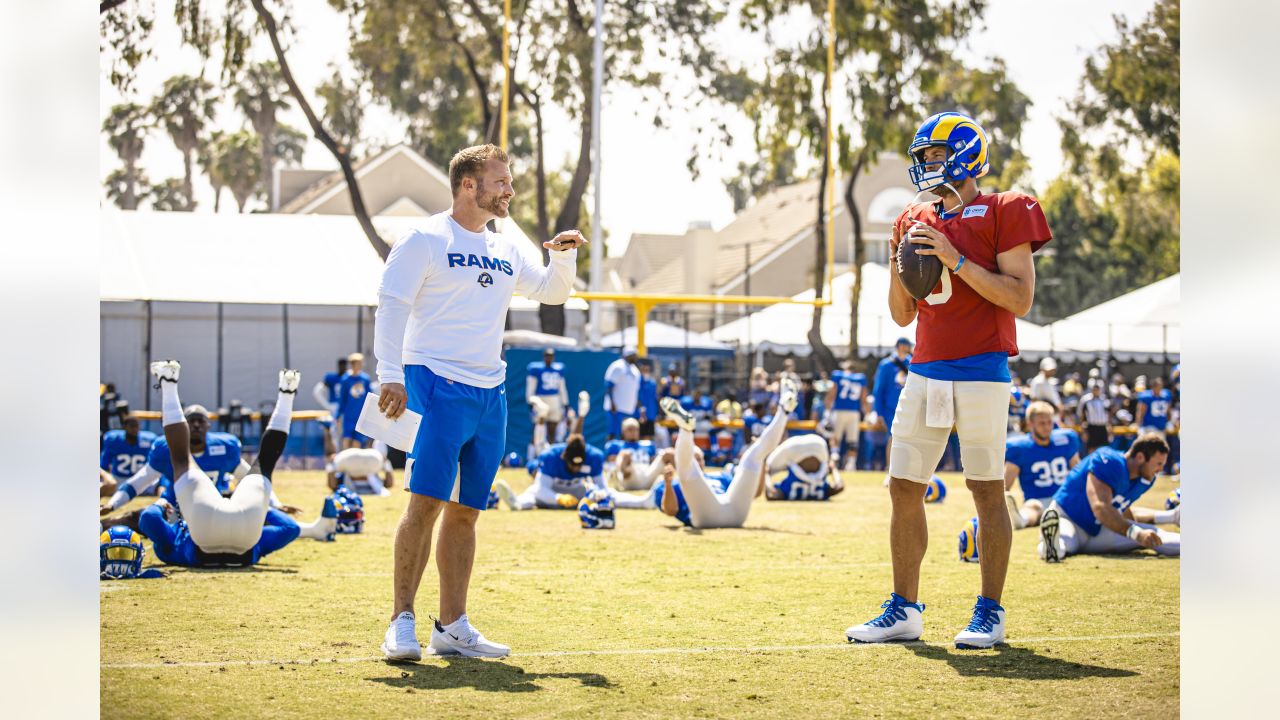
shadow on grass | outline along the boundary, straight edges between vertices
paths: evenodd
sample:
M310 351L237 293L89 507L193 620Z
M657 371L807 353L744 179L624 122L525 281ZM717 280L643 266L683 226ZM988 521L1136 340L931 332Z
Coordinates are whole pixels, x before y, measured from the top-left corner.
M722 529L731 530L742 530L750 532L763 532L785 534L811 536L815 534L808 531L798 531L772 527L762 526L745 526L737 528L713 528L703 529L695 528L683 525L663 525L662 527L670 531L682 531L686 534L693 535L702 535L708 530L718 530Z
M965 650L922 644L907 644L907 648L916 655L925 659L945 661L962 676L998 678L1021 680L1067 680L1102 677L1107 678L1135 676L1139 673L1130 670L1090 665L1041 655L1028 648L1006 645L995 648L995 655L979 651Z
M613 686L607 677L597 673L565 672L540 673L528 672L520 667L496 660L486 660L456 657L428 658L443 660L445 665L406 663L388 663L389 667L400 671L399 676L365 678L371 681L397 688L411 688L421 690L433 690L471 687L481 691L524 693L544 690L536 681L544 679L575 679L583 686L609 689Z
M273 566L260 564L251 566L223 566L201 567L181 567L164 565L158 566L167 570L171 570L178 574L209 574L232 573L238 574L255 573L298 574L299 570L295 567L287 566Z

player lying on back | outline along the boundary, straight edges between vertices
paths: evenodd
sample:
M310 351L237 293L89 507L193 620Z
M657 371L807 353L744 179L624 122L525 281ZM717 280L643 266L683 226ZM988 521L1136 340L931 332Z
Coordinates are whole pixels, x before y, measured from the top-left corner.
M621 438L607 441L604 450L606 472L616 489L627 491L650 489L661 473L663 463L653 442L648 440L640 440L640 422L632 417L622 420L621 429Z
M372 448L348 448L336 454L326 468L328 487L332 490L337 490L339 486L346 485L358 494L364 494L385 496L390 494L389 490L394 484L394 475L392 466L379 450Z
M1054 407L1047 402L1037 401L1029 405L1025 414L1028 433L1008 438L1006 443L1005 462L1005 478L1006 500L1014 530L1038 525L1045 507L1065 481L1070 470L1080 462L1078 437L1074 431L1054 427ZM1021 484L1024 501L1020 507L1010 491L1016 481Z
M820 435L806 434L790 438L781 443L766 459L767 472L769 476L786 470L786 475L781 481L766 483L765 495L768 500L826 500L842 491L844 487L834 457L830 455L825 441Z
M1041 540L1036 551L1047 562L1059 562L1068 555L1122 553L1141 548L1151 549L1162 555L1180 556L1180 534L1158 528L1157 524L1180 524L1180 505L1170 510L1156 510L1134 507L1133 503L1150 489L1167 459L1169 448L1165 440L1156 433L1148 433L1140 436L1124 454L1110 447L1102 447L1082 460L1069 474L1041 518Z
M693 415L673 398L662 398L660 407L679 427L675 445L675 464L680 493L688 506L689 518L686 524L698 529L742 527L749 513L752 501L763 492L767 458L778 446L784 435L788 417L798 404L797 389L791 377L781 380L779 408L760 436L745 449L728 485L717 491L721 484L708 478L696 461L693 437L696 421ZM672 499L664 493L661 506L666 513Z
M249 473L242 478L228 498L222 495L208 475L198 466L191 452L191 429L181 407L176 389L181 365L173 360L153 362L150 369L159 382L162 395L162 422L172 470L176 478L173 487L178 507L162 499L142 512L139 522L141 532L152 540L157 557L165 563L192 567L253 565L266 555L287 545L303 533L318 540L332 538L336 524L335 516L323 517L303 527L282 512L271 507L272 491L271 475L287 441L293 400L301 375L295 370L281 370L278 400L260 443L260 451ZM332 503L326 503L326 510L333 511ZM174 517L175 508L182 517Z
M108 430L103 437L103 445L100 457L100 469L107 474L99 485L104 497L112 494L120 484L127 481L141 470L146 464L149 453L156 437L154 433L140 430L140 423L135 415L129 414L122 419L122 429ZM109 484L107 478L112 479Z

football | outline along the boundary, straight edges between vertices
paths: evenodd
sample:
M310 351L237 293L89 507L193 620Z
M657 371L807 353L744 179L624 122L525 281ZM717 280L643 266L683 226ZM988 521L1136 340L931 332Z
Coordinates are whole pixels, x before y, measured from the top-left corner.
M917 254L920 249L929 249L930 246L912 242L909 233L904 233L902 240L898 246L896 261L897 273L904 287L912 297L918 300L922 299L931 293L941 278L943 270L943 265L937 256Z

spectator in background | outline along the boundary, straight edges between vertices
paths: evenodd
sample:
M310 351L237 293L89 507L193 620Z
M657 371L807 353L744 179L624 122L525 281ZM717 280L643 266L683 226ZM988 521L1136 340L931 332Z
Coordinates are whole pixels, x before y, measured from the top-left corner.
M687 393L686 380L681 376L679 364L673 363L668 369L668 374L660 379L658 383L658 394L659 398L668 397L673 397L679 400ZM661 419L656 417L655 420Z
M605 409L609 411L609 422L607 439L613 439L621 436L621 425L624 419L636 417L639 399L640 372L636 365L638 358L636 348L628 346L623 349L623 356L609 365L604 376L606 386Z
M369 394L372 386L372 378L363 371L364 356L356 351L347 357L349 372L341 380L338 387L338 404L342 430L342 443L343 449L358 447L367 448L371 442L369 438L356 431L355 427L365 401L365 396Z
M812 379L802 379L799 384L800 388L799 399L796 409L791 414L792 419L799 420L815 420L815 406L816 394Z
M1127 408L1131 400L1132 394L1125 382L1124 376L1118 372L1112 375L1110 384L1107 389L1107 394L1111 402L1111 408L1113 416L1119 411Z
M736 394L732 388L726 388L722 393L722 398L717 404L715 408L715 413L718 418L732 421L742 419L743 415L743 406L735 397Z
M752 370L749 382L748 403L751 407L763 406L766 410L772 406L775 400L775 394L770 390L768 373L763 368L758 366Z
M1039 364L1040 371L1032 380L1029 387L1031 401L1039 400L1047 402L1054 407L1057 414L1061 416L1063 405L1057 386L1056 376L1057 370L1057 364L1053 357L1044 357Z
M1027 391L1017 376L1013 374L1010 389L1010 400L1008 426L1008 433L1021 433L1026 409L1029 404Z
M657 381L653 377L653 361L648 358L638 364L641 375L639 387L639 436L641 440L652 440L655 436L655 425L660 413L658 402L659 397Z
M1079 373L1071 372L1062 385L1061 395L1063 400L1063 419L1076 416L1080 398L1084 393L1084 388L1080 381Z
M317 401L321 408L328 410L330 414L336 417L338 413L339 387L342 380L348 372L348 359L344 357L336 360L337 372L328 372L323 377L313 388L313 396Z
M1134 426L1139 435L1154 433L1164 438L1169 422L1169 415L1172 408L1172 393L1164 387L1163 378L1156 376L1152 381L1152 386L1150 390L1143 390L1137 394Z
M800 383L800 379L796 371L795 362L793 358L786 358L783 364L783 368L777 375L776 381L781 384L783 380L788 378L798 386Z
M114 383L107 383L104 385L100 386L100 434L105 433L112 428L112 418L116 416L117 412L117 403L119 399Z
M1101 379L1090 380L1089 392L1079 403L1079 421L1085 432L1085 456L1097 448L1110 444L1109 423L1111 415L1111 400L1105 396Z

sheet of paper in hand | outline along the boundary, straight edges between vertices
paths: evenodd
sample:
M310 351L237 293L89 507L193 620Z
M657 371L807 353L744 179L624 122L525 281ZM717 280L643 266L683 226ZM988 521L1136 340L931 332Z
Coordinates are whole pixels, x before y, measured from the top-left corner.
M407 453L412 453L417 433L422 420L422 415L406 408L401 416L394 420L387 418L378 408L380 395L370 393L365 396L365 401L356 424L356 431Z

